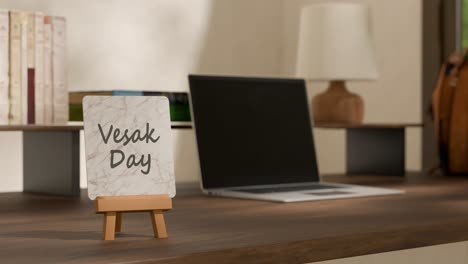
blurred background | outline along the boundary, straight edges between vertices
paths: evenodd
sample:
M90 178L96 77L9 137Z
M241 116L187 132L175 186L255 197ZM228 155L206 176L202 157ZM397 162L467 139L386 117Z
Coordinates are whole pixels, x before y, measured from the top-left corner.
M234 75L294 77L295 71L300 11L303 6L318 1L310 0L200 0L194 1L174 0L170 1L160 0L79 0L0 0L0 6L5 9L40 10L52 15L56 14L67 18L67 56L69 91L125 89L136 90L188 91L187 73ZM406 0L378 1L366 0L371 10L372 37L375 47L379 78L372 82L358 81L347 84L350 90L358 92L364 99L366 112L364 123L423 123L428 101L427 96L432 89L443 54L441 50L440 33L462 32L451 19L459 9L443 9L453 13L445 18L434 6L441 6L441 1L425 0ZM0 163L2 168L0 192L22 191L22 141L21 132L5 132L0 134ZM345 130L314 130L321 173L343 173L345 169ZM175 133L174 142L176 149L176 174L178 182L195 181L198 170L193 132L184 130ZM420 171L423 167L423 151L430 152L434 149L423 150L424 128L414 127L406 131L406 166L407 170ZM308 82L308 92L312 95L325 90L327 82ZM82 152L82 187L85 187L84 157ZM462 5L461 1L443 1L453 6ZM438 41L427 44L425 40L432 37ZM455 41L444 46L447 51L454 45ZM442 30L447 22L449 30Z

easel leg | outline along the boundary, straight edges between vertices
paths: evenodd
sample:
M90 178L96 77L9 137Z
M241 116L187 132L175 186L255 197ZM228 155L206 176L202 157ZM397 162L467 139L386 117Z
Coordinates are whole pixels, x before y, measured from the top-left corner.
M150 213L151 218L152 222L154 235L155 238L167 238L166 224L165 226L165 224L163 212L160 210L155 210L151 212Z
M116 212L106 212L104 218L104 234L103 239L106 240L113 240L115 239L116 221Z
M122 214L124 213L118 212L116 214L116 221L115 232L121 232L122 220Z

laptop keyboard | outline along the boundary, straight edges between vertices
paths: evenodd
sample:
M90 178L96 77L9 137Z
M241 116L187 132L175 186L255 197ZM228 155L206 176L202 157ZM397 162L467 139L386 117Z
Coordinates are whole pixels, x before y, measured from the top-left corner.
M302 191L318 190L344 188L340 186L335 186L323 184L314 184L312 185L292 186L276 187L260 188L256 188L240 190L236 190L234 191L241 192L259 194L272 193Z

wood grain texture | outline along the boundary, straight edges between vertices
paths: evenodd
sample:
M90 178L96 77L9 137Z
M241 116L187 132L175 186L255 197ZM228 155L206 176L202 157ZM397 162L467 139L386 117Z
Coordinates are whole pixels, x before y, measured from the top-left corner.
M154 236L156 238L166 238L168 237L163 212L160 210L154 210L149 213L151 218Z
M104 226L103 230L104 236L103 235L104 240L115 240L115 233L121 232L122 218L122 213L139 212L148 211L151 219L154 236L156 238L167 238L167 234L163 212L172 209L172 199L167 195L133 195L131 196L109 196L97 197L95 201L95 207L96 213L104 213Z
M104 216L103 239L106 240L113 240L115 239L116 223L116 212L106 212Z
M147 211L158 209L163 210L167 210L172 209L172 202L171 198L167 195L135 195L133 196L97 197L95 201L96 209L96 213L102 213L111 211L114 212Z
M198 189L178 187L178 194L173 201L174 209L164 214L169 235L168 239L154 239L148 212L125 214L125 228L117 236L117 240L110 242L101 240L102 219L94 214L94 203L83 193L80 199L17 193L0 194L0 259L5 263L29 263L33 260L38 263L244 263L303 263L371 254L468 240L468 178L461 177L439 178L429 178L411 174L404 178L362 176L344 177L340 176L324 177L324 181L351 183L398 188L406 191L405 195L308 202L287 204L203 196Z

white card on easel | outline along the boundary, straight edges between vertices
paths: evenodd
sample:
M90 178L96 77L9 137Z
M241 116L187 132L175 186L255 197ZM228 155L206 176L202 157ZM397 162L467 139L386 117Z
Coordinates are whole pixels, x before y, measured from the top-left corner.
M88 195L91 200L99 196L146 195L167 194L171 197L175 197L175 183L173 153L172 148L169 102L166 97L140 96L86 96L83 100L86 162L88 182Z

